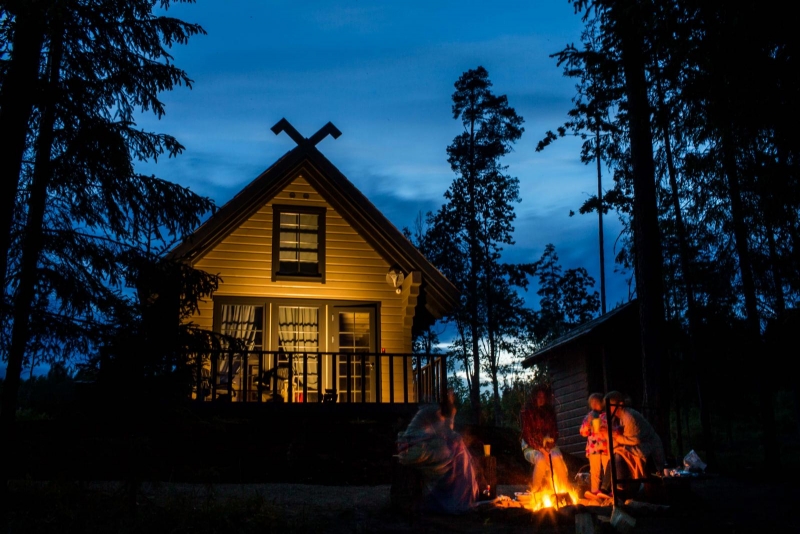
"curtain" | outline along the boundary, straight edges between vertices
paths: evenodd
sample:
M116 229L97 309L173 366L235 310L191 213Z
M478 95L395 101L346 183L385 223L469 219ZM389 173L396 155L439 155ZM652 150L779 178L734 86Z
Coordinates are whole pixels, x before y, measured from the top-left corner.
M319 352L319 308L313 307L285 306L279 306L279 348L286 352ZM309 356L308 361L307 386L309 390L318 391L318 356ZM292 368L294 376L302 380L303 366L302 354L295 354L292 358ZM297 382L297 387L302 387L301 383Z
M247 350L253 350L257 333L261 326L256 323L256 314L257 306L239 305L222 305L222 314L221 333L242 340ZM227 383L229 366L231 362L231 355L226 355L219 363L218 375L220 383ZM239 379L242 365L242 355L238 354L233 359L233 375L234 383Z

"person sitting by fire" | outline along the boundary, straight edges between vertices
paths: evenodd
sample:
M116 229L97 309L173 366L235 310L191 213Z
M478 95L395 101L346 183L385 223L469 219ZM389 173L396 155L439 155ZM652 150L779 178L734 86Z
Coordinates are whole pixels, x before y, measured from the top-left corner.
M455 413L452 394L447 397L440 405L427 405L420 408L405 431L398 435L398 456L401 464L417 467L422 474L425 485L422 501L423 507L429 511L441 513L456 514L468 511L476 503L479 489L473 460L463 439L453 428L453 421Z
M552 392L548 384L537 385L521 413L522 430L521 445L525 459L533 465L532 485L531 489L532 493L544 492L548 495L563 493L571 490L570 486L567 467L560 449L556 445L559 435L557 424Z
M617 391L611 391L605 397L605 402L610 408L612 417L616 418L619 424L612 427L612 437L614 452L614 458L617 480L645 478L647 476L648 460L655 472L660 472L665 464L665 456L662 441L650 423L637 411L630 407L630 398ZM604 480L603 488L607 493L610 488L610 476L606 476Z

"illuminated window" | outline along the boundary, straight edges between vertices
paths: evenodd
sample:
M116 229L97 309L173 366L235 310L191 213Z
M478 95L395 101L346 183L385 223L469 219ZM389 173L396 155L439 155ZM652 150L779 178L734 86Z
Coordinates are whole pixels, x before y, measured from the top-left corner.
M280 279L316 279L324 283L325 247L325 210L318 208L309 208L293 206L273 206L273 213L274 228L273 233L273 280Z

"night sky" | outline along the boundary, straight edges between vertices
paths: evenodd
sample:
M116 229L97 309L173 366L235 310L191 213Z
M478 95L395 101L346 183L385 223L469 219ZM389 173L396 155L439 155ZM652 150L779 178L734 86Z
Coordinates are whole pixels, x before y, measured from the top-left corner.
M296 144L285 134L276 137L269 128L284 116L307 138L330 120L344 133L339 139L326 138L317 147L399 228L413 225L418 213L438 209L454 176L447 162L446 148L463 127L451 114L452 85L464 71L482 65L488 70L495 94L507 94L511 106L525 119L525 133L505 161L510 174L520 179L522 201L516 206L515 245L506 248L504 260L515 262L538 260L548 242L554 244L564 269L583 266L598 280L597 215L568 215L596 190L596 170L579 162L579 140L563 138L540 154L534 148L546 131L563 124L574 93L574 82L564 77L551 54L580 39L581 21L567 0L530 2L346 2L222 1L200 0L194 5L173 5L166 14L201 24L208 33L173 48L174 62L195 81L191 90L182 87L163 95L167 115L159 121L151 115L141 115L139 127L173 135L187 148L180 157L138 166L138 170L184 185L221 205ZM613 272L614 243L621 228L614 213L605 218L608 309L628 298L626 276ZM528 293L527 304L538 309L535 286ZM611 187L610 175L604 169L604 187Z

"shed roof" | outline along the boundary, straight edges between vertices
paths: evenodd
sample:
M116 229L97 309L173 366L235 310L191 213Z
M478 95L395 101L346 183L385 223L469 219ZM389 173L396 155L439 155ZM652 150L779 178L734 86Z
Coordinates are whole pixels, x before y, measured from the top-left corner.
M555 355L556 351L564 349L577 342L591 335L599 333L609 326L609 324L615 323L638 312L638 301L634 299L592 320L582 324L569 331L568 333L554 340L546 346L525 359L522 363L523 368L527 368L546 359Z

